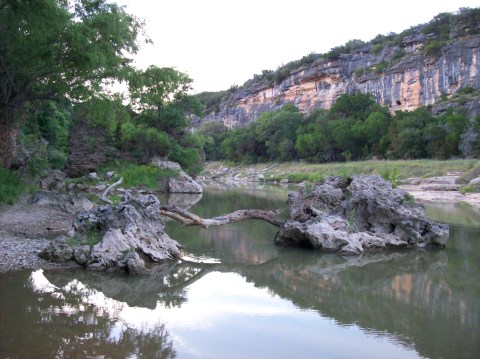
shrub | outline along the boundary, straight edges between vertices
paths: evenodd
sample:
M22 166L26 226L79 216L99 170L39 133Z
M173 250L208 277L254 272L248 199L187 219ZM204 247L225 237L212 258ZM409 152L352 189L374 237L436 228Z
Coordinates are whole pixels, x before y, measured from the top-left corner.
M478 186L471 184L467 184L469 185L462 186L460 189L460 193L464 194L469 193L474 193L479 191L479 187L476 187Z
M13 204L23 192L25 188L25 186L18 173L6 169L0 168L0 204Z
M395 188L398 186L399 182L399 173L397 167L393 167L387 166L380 174L384 179L391 182L392 183L392 187Z

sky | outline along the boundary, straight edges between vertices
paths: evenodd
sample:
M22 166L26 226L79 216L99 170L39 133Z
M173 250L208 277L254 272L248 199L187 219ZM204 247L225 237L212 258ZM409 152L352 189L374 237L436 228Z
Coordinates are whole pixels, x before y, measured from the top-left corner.
M480 7L478 0L404 0L400 1L378 0L335 0L331 1L309 0L162 0L110 0L120 5L126 5L126 11L146 20L145 30L154 45L144 45L135 57L135 65L142 69L150 65L174 67L178 70L188 74L193 80L194 92L226 90L233 85L240 85L265 69L274 70L284 64L313 52L324 53L353 39L370 40L379 34L398 33L412 26L430 21L437 14L443 12L454 12L463 7Z

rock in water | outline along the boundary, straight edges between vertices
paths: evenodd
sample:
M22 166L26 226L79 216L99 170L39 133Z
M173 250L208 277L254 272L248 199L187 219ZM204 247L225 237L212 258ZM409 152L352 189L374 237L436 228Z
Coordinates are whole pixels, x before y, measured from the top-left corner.
M322 184L314 186L310 192L303 190L289 194L289 203L291 207L291 218L274 239L277 244L306 246L328 251L349 254L360 254L366 249L393 247L423 247L427 245L445 246L449 233L448 225L436 223L426 218L423 206L414 203L410 195L402 190L392 188L392 184L377 175L373 176L359 175L348 181L340 177L330 177Z
M90 252L84 248L80 250L75 250L75 259L79 259L87 268L97 270L114 270L119 268L124 269L132 273L141 273L146 272L144 259L155 262L180 257L179 245L165 233L165 227L159 215L159 200L153 195L133 195L127 193L128 203L117 206L103 206L78 214L74 222L74 235L87 235L93 231L101 234L101 240L91 248Z

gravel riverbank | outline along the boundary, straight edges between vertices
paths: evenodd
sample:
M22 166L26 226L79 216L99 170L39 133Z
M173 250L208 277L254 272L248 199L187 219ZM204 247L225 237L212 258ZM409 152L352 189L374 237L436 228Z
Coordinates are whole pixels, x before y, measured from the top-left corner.
M62 234L66 234L70 230L73 218L73 215L67 213L63 210L57 208L35 204L28 204L27 199L23 198L17 204L10 206L7 205L0 207L0 273L18 270L44 268L42 269L71 267L73 264L61 264L48 262L40 258L37 254L48 245L53 238Z

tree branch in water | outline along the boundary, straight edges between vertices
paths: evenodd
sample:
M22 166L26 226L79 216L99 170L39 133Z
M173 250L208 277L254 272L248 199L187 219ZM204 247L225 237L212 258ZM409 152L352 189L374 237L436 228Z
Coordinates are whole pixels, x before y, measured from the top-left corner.
M160 205L160 214L173 219L187 226L200 226L206 228L213 226L218 226L250 219L254 219L263 220L277 227L282 228L285 224L285 222L278 220L276 211L267 211L255 209L250 209L240 210L230 213L208 219L204 219L188 211L173 205Z

